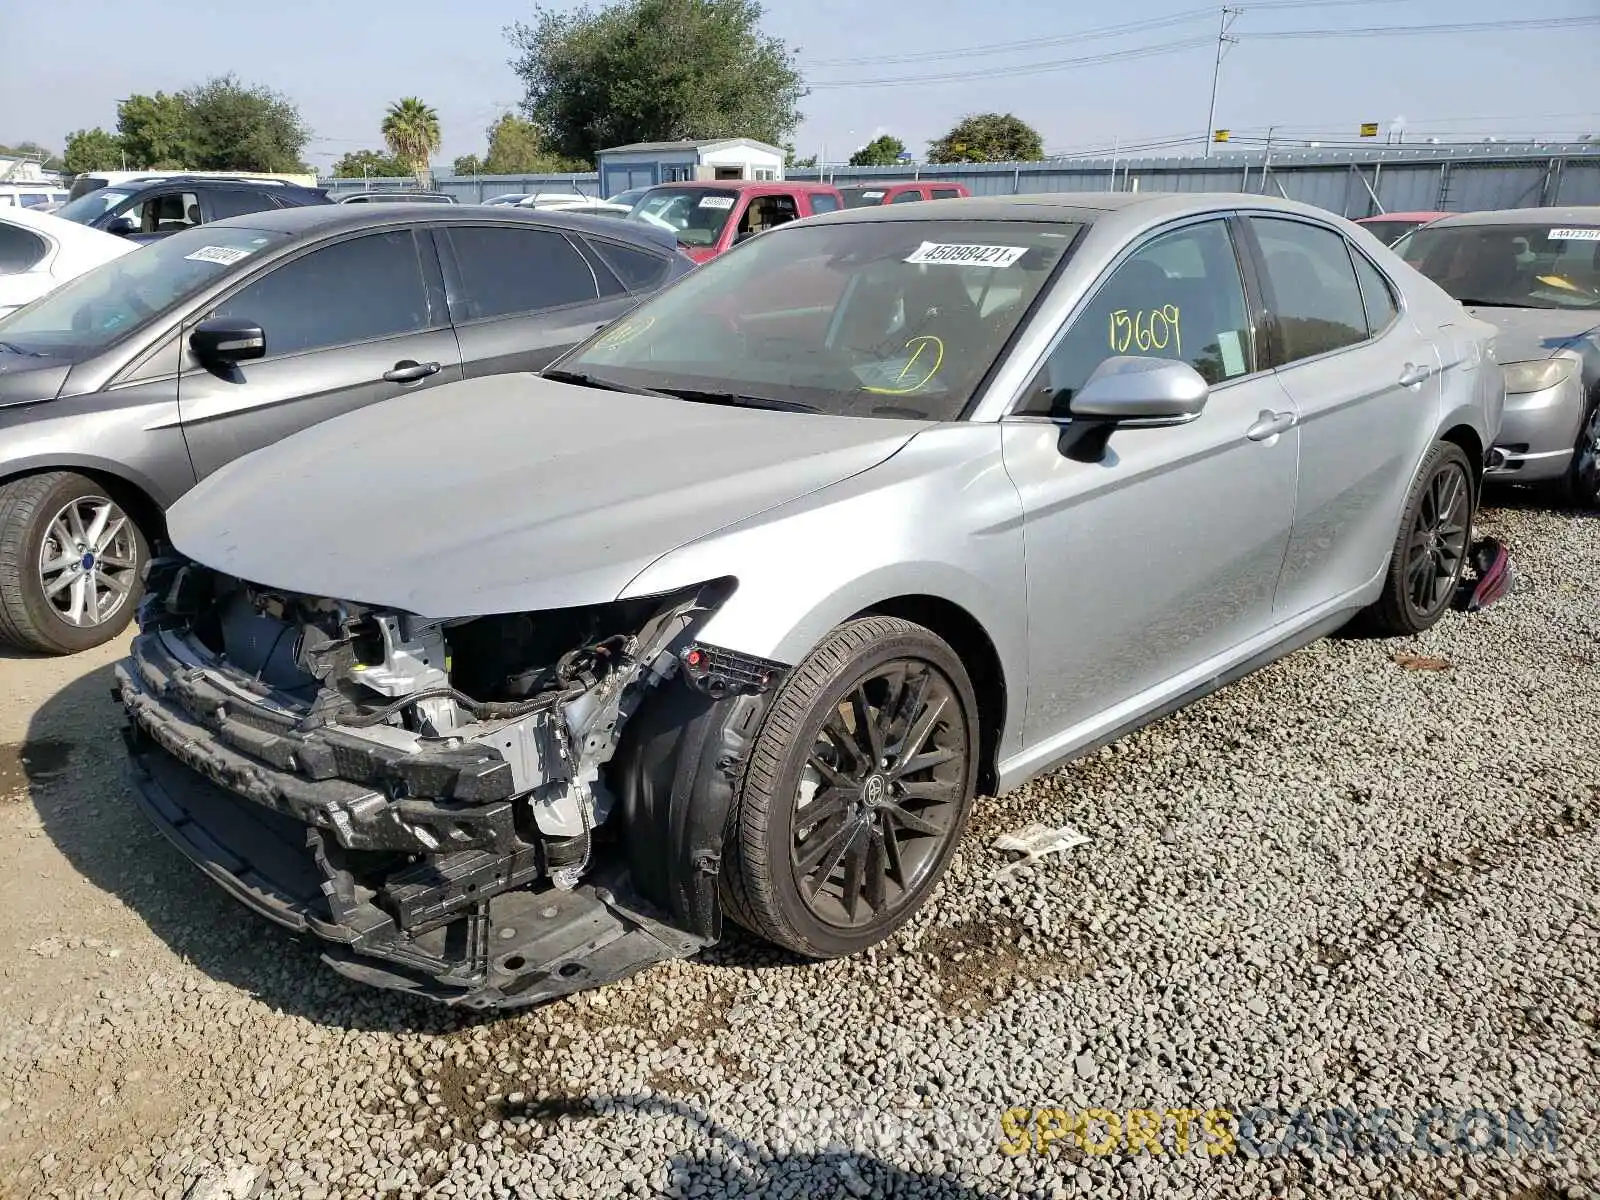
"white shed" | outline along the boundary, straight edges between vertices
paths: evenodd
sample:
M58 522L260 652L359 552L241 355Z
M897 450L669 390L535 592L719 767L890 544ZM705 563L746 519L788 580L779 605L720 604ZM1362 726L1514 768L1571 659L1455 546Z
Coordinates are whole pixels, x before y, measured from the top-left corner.
M732 138L639 143L600 150L596 153L601 193L608 197L633 188L687 180L782 180L784 157L782 149L748 138Z

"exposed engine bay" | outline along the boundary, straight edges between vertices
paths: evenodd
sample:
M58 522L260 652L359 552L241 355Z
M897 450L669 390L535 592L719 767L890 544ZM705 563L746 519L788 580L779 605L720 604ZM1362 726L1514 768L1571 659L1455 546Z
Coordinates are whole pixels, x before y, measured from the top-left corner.
M694 630L732 590L720 580L678 594L555 611L443 620L259 587L180 559L162 559L152 569L132 655L116 672L147 810L167 835L236 896L271 918L388 962L380 968L335 954L324 957L347 975L479 1007L527 1003L617 977L652 961L694 952L706 939L674 925L630 886L626 855L616 853L619 801L607 771L634 712L665 687L698 691L702 705L766 692L782 667L694 642ZM615 958L595 977L591 958Z

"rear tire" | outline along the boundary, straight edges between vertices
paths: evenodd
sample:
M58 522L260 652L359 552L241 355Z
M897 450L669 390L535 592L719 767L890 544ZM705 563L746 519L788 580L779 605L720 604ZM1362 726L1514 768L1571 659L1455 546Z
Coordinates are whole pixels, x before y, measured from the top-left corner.
M1364 614L1373 631L1382 636L1411 636L1431 628L1450 607L1466 564L1477 495L1475 475L1465 452L1454 443L1439 442L1429 451L1405 504L1383 587L1378 599Z
M977 704L967 672L957 655L929 630L897 618L867 616L839 627L791 673L776 696L752 750L738 799L730 816L721 889L724 909L733 920L762 938L809 958L851 955L889 936L916 912L941 877L964 831L976 787L980 739Z
M1556 485L1557 498L1563 505L1583 509L1600 508L1600 395L1592 398L1574 447L1573 457L1567 473Z
M70 654L105 643L121 633L133 617L142 593L142 571L149 554L144 534L102 484L72 472L51 472L20 478L0 486L0 640L24 649L50 654Z

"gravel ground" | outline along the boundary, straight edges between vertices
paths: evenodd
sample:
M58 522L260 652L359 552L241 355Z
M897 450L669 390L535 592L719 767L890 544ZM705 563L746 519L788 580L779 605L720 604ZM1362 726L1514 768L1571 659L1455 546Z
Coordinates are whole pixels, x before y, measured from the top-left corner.
M819 1196L1600 1196L1600 843L1595 734L1600 728L1600 520L1512 506L1486 512L1482 525L1511 543L1523 587L1487 614L1451 617L1415 644L1327 640L1093 757L982 807L947 881L925 914L892 943L854 961L800 965L741 942L509 1020L470 1020L339 981L302 946L237 908L143 825L122 785L106 666L119 648L65 661L0 660L0 898L0 1195L155 1197ZM1092 842L998 881L994 836L1031 821L1075 824ZM1160 1113L1159 1153L1109 1141L1104 1113L1079 1136L1040 1140L1095 1107L1143 1133ZM1546 1137L1510 1150L1485 1147L1515 1109ZM1358 1121L1392 1109L1390 1142L1324 1115L1336 1106ZM1407 670L1390 656L1403 649L1445 660L1448 670ZM1180 1147L1178 1109L1232 1113L1193 1120ZM1476 1144L1453 1141L1471 1109ZM1438 1154L1413 1143L1423 1116Z

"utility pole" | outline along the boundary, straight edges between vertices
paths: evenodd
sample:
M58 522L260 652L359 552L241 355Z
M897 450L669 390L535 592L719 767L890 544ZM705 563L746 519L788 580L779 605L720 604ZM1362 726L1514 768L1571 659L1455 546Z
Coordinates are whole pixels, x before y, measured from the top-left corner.
M1221 62L1225 54L1228 45L1237 43L1238 39L1227 36L1233 22L1242 10L1225 6L1220 9L1219 30L1208 114L1204 140L1204 157L1209 157L1212 141Z

